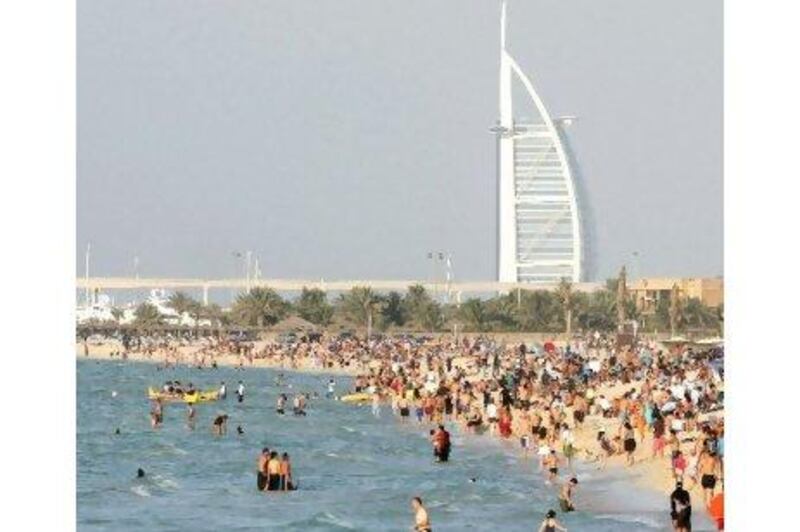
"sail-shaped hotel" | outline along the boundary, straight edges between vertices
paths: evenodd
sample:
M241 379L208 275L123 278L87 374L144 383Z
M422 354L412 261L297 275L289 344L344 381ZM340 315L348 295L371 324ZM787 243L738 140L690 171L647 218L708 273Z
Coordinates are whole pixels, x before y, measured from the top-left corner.
M573 172L565 145L566 139L562 127L568 123L568 119L553 121L531 82L508 51L506 36L506 4L504 0L501 9L501 34L499 100L500 117L497 126L492 129L498 137L498 276L499 282L548 284L558 282L563 278L573 282L584 281L584 254L580 214ZM524 113L539 117L533 120L515 121L512 97L512 83L516 77L530 101L525 101Z

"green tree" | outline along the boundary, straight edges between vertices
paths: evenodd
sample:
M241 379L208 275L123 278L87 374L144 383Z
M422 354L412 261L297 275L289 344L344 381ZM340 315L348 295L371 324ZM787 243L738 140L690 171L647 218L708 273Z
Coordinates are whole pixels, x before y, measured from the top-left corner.
M116 321L119 322L124 316L124 311L121 309L117 307L113 307L110 312Z
M383 306L380 298L368 287L361 287L355 286L349 292L340 295L339 303L343 313L347 319L356 324L365 324L367 336L371 335L374 319L379 316Z
M554 329L559 321L560 309L560 303L556 294L550 291L542 290L522 290L519 295L519 304L515 311L515 319L518 330L533 332L548 332Z
M299 316L312 323L323 326L328 325L331 321L334 311L333 306L327 301L327 297L324 291L315 288L309 289L304 287L300 296L294 306Z
M134 324L143 327L149 327L161 325L164 323L164 317L154 305L148 302L143 302L136 307L134 315L135 315Z
M393 325L399 327L404 326L408 320L408 312L402 296L397 291L392 291L384 298L382 312L381 311L383 322L388 326Z
M234 322L243 326L252 326L263 327L275 324L287 314L289 307L288 303L284 300L273 289L262 287L255 287L248 293L239 294L231 310L231 316Z
M596 291L586 295L585 299L576 312L576 319L579 327L585 331L601 331L606 332L614 330L616 325L616 283L611 287Z
M167 302L167 306L172 309L180 315L188 313L192 306L197 303L196 301L184 292L180 291L175 291L169 298Z
M699 298L690 298L685 302L683 310L686 326L690 328L704 330L717 329L719 325L718 312L714 309L703 304Z
M415 325L420 328L431 331L439 329L443 324L443 315L441 307L437 302L433 300L422 285L417 284L409 287L408 291L404 299L404 303L408 316Z
M486 308L486 304L478 298L471 298L462 304L458 312L459 319L471 330L481 332L486 332L489 322L489 314Z

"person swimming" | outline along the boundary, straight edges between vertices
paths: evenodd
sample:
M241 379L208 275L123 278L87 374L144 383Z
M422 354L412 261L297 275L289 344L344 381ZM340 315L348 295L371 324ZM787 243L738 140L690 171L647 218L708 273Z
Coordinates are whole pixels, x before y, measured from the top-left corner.
M137 478L139 478L140 479L145 477L145 472L142 468L138 468L137 471Z
M560 524L555 518L557 513L552 509L547 512L545 519L542 523L537 532L565 532L568 530Z
M420 497L413 497L411 503L414 514L414 525L413 530L416 532L432 532L430 521L427 511Z

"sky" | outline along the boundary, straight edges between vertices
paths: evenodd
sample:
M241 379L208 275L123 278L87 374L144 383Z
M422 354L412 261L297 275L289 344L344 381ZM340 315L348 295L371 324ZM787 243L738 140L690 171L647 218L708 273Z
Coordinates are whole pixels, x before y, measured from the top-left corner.
M490 130L498 115L499 0L77 0L77 270L82 276L84 251L92 243L91 274L219 278L243 275L242 260L233 253L251 250L265 278L352 279L429 279L442 276L441 265L427 259L428 251L450 252L456 280L494 279L496 243L496 144ZM714 276L723 275L723 61L721 0L509 0L508 48L537 89L552 116L576 115L569 133L591 217L594 281L612 277L624 263L632 276ZM527 113L517 99L514 111L521 117Z

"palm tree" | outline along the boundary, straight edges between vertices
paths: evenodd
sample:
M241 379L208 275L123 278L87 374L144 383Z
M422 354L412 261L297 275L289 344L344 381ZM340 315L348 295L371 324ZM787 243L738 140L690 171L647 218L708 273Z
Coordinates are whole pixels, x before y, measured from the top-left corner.
M239 294L231 310L232 317L238 324L246 326L256 326L260 328L276 323L286 315L289 306L273 289L262 287L252 288L248 293Z
M163 324L163 317L157 307L148 302L143 302L135 309L135 318L134 323L139 326L148 327L155 326Z
M371 335L374 316L379 313L382 307L382 302L378 296L368 287L361 287L355 286L348 293L340 295L340 303L346 316L357 323L366 323L366 328L367 340Z
M167 303L168 307L173 309L180 315L187 313L196 301L185 293L186 292L178 291L171 295Z
M433 300L422 285L417 284L409 287L403 302L408 315L417 327L432 331L441 327L443 320L441 308L439 304Z
M557 288L557 292L564 314L565 328L567 337L571 336L573 306L573 297L574 297L572 285L566 278L562 278Z
M124 317L124 311L118 307L114 307L111 309L111 313L115 320L118 322Z

